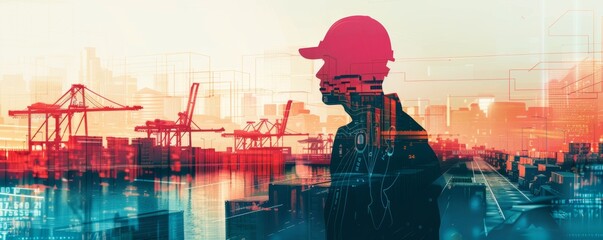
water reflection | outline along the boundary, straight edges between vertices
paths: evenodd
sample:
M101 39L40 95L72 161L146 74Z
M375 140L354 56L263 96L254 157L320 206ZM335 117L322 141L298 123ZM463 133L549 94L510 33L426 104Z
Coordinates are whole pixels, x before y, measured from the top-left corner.
M3 178L0 193L0 239L10 239L18 237L43 237L40 239L55 239L59 237L66 239L86 239L119 237L119 239L147 239L151 238L172 239L227 239L226 227L228 220L225 202L248 198L266 199L272 183L295 181L304 181L316 177L328 177L328 168L323 167L271 165L229 166L203 168L184 166L177 172L170 168L150 168L140 169L135 175L129 172L128 168L114 169L114 177L101 176L98 172L72 170L65 172L50 185L47 179L36 178L31 174Z

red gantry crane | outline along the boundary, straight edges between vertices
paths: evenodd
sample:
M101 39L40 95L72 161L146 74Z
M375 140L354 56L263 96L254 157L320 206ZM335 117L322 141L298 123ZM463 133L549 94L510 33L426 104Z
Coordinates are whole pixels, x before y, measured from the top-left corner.
M156 138L157 145L164 146L172 146L172 142L175 147L182 147L182 139L188 134L188 147L192 146L192 132L223 132L225 128L215 129L202 129L192 120L199 86L199 83L193 83L190 90L186 111L178 113L178 119L175 121L157 119L153 121L147 121L145 125L135 127L135 131L147 133L147 137L155 136Z
M307 145L308 146L303 149L306 151L306 154L313 155L326 154L330 154L332 149L333 141L333 134L328 134L328 136L325 140L324 135L324 134L320 133L317 137L309 137L306 139L300 140L297 142L302 143L306 143Z
M24 110L9 110L9 116L14 117L27 116L28 122L28 134L27 138L28 144L28 151L31 152L33 146L40 146L49 150L54 149L59 149L68 142L69 137L78 133L79 129L83 126L85 136L88 136L88 126L87 113L92 112L123 111L138 110L143 108L140 106L125 106L108 99L80 84L73 84L71 88L56 101L51 104L38 102L31 105ZM40 127L32 134L32 117L38 117L43 116L44 121ZM97 101L94 97L101 99L112 105L104 106L101 102ZM43 135L43 140L36 140L38 134ZM50 126L54 119L54 129ZM73 117L81 115L79 119ZM77 124L74 131L73 124Z
M284 115L282 119L278 120L278 118L274 124L267 119L263 118L257 123L254 121L248 121L246 126L241 130L234 130L233 133L223 133L222 137L233 137L234 141L235 151L242 151L257 148L280 148L284 147L284 141L283 143L284 136L308 136L308 133L291 133L286 131L287 124L292 101L289 100L284 111Z

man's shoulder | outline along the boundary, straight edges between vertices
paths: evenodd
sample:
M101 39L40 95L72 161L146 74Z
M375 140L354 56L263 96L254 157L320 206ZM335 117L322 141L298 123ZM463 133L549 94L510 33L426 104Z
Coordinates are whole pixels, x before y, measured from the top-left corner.
M398 117L397 124L396 128L401 131L420 131L422 132L427 131L409 115L405 112L401 112L397 117Z

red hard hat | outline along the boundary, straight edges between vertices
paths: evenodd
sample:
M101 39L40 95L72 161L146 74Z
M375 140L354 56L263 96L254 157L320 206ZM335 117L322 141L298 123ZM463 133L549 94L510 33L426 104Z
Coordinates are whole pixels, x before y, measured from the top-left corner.
M321 59L328 57L338 59L341 63L348 64L359 62L394 61L393 53L389 36L385 28L379 22L372 18L367 16L351 16L339 20L330 27L324 38L317 47L303 48L299 49L300 54L305 58L310 59Z

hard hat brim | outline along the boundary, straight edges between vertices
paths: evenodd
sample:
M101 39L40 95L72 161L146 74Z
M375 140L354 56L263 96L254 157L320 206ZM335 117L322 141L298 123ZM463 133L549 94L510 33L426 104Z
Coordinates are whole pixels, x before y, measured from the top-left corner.
M320 47L310 47L306 48L300 48L299 51L300 55L305 58L308 59L322 59L323 55L322 50Z

